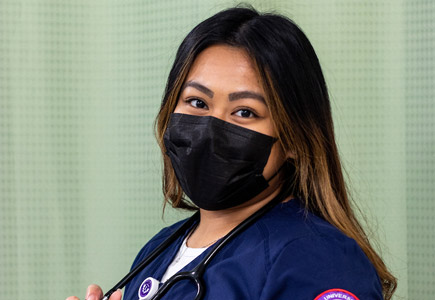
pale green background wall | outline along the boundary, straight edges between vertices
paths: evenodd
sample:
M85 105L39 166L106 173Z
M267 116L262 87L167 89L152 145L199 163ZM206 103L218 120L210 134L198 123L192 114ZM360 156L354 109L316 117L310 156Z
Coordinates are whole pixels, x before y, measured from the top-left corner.
M107 290L127 272L137 251L157 230L186 215L168 210L163 221L161 215L160 170L161 164L152 129L153 120L158 108L167 75L177 47L184 35L196 24L217 11L238 3L231 1L148 1L143 0L109 1L0 0L0 299L62 299L73 294L83 297L87 285L96 281ZM435 63L435 2L419 0L401 1L333 1L251 1L259 10L275 10L291 17L301 26L311 40L320 58L330 89L339 144L355 200L365 213L387 263L399 279L398 299L432 299L435 292L435 181L435 105L434 101Z

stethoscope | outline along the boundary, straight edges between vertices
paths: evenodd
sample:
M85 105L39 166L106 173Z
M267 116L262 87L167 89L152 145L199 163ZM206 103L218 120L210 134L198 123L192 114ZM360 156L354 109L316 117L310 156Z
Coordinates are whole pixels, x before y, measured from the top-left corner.
M189 280L196 284L197 288L197 293L194 299L201 300L205 292L205 287L202 278L204 271L210 262L225 245L234 238L257 221L261 217L271 210L274 206L283 201L287 194L281 191L276 197L254 213L242 222L216 243L214 245L211 251L190 271L178 272L166 281L158 289L158 281L149 277L140 285L145 287L144 293L149 293L153 288L155 293L151 298L146 298L152 300L157 300L162 298L174 284L182 280ZM199 219L199 210L185 222L171 235L156 248L138 265L132 270L111 289L104 296L101 300L108 300L111 294L117 290L122 288L141 271L151 262L156 258L171 244L178 238L183 235L185 231L192 227Z

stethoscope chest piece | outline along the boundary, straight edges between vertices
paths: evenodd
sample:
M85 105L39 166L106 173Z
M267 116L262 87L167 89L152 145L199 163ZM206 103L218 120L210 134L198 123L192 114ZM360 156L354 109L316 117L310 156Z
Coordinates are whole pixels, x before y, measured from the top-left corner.
M150 300L157 292L159 288L160 282L152 277L148 277L143 281L138 290L138 295L140 300Z

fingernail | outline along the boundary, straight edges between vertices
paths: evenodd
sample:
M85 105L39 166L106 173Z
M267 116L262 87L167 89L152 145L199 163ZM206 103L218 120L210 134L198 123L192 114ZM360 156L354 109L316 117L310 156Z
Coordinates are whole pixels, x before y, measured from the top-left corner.
M84 299L89 300L99 300L95 294L90 294L90 286L89 286L86 293L86 298Z

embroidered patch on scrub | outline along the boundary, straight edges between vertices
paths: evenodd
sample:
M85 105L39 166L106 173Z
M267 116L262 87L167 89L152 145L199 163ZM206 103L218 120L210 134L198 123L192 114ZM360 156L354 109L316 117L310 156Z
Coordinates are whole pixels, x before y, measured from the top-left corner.
M324 292L317 296L314 300L359 300L355 295L345 290L341 289L331 289Z

